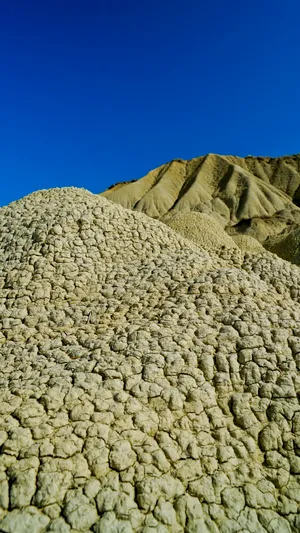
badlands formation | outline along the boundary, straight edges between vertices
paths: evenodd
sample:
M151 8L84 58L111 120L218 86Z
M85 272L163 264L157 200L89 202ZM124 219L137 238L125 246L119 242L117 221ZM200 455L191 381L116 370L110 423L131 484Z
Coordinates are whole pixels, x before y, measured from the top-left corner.
M207 239L206 232L207 224L202 215L203 213L215 219L224 230L218 234L228 244L225 232L233 237L237 237L236 244L244 250L252 251L261 249L257 241L270 251L296 264L300 264L300 208L300 154L275 158L249 156L245 158L209 154L189 161L175 160L152 171L141 179L127 183L117 183L101 195L125 207L146 213L148 216L159 219L187 237L191 234L192 239L203 246L203 239ZM243 234L246 238L240 239Z
M211 181L206 188L191 178L195 193L176 194L185 177L179 172L168 195L160 198L137 182L127 186L133 193L116 198L134 211L82 189L70 188L39 191L0 209L0 533L295 533L300 531L300 268L266 250L251 232L226 232L227 225L233 228L247 215L250 230L289 226L276 209L286 212L296 226L299 210L295 204L297 179L290 166L291 179L285 190L283 181L270 186L261 176L251 186L258 199L254 206L235 177L236 189ZM173 201L188 206L188 198L206 197L207 209L195 209L188 225L189 208L168 213ZM158 218L164 215L167 223L147 217L145 206ZM266 213L252 223L259 208ZM212 194L219 186L223 197ZM163 188L163 177L157 186Z

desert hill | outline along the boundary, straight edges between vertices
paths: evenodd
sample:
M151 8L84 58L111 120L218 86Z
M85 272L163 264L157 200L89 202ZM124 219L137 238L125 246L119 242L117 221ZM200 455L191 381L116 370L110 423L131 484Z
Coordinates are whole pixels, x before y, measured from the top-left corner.
M234 236L242 234L256 239L269 250L281 256L285 247L280 245L280 233L285 240L289 229L296 230L300 223L300 154L275 158L249 156L245 158L209 154L189 161L175 160L152 171L139 180L113 186L101 194L106 198L127 208L142 212L151 217L159 219L167 224L179 214L185 213L187 221L189 212L205 213L215 218L229 235ZM299 263L299 254L289 254L289 260ZM180 232L180 225L177 219L176 226ZM272 236L276 237L273 244Z
M202 241L196 244L161 222L82 189L68 188L40 191L0 209L0 533L295 533L300 531L300 268L264 250L258 241L246 235L228 236L220 222L204 212L193 211L192 231L200 231ZM161 203L146 199L143 206L153 203L160 212L179 197L177 192L185 177L179 171L169 195ZM271 213L268 181L262 181L260 204ZM202 186L207 195L218 187L223 191L228 186L212 175L210 184ZM277 204L293 205L291 191L277 191ZM186 212L178 211L178 218L169 223L187 228ZM137 181L132 197L144 199L141 184ZM232 221L242 211L228 207Z

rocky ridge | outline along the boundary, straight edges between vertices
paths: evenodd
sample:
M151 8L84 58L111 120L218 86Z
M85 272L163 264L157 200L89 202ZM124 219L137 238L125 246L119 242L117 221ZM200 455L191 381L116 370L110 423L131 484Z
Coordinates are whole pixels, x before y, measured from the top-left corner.
M250 533L297 533L300 528L300 376L300 269L256 246L253 254L226 246L209 249L209 240L198 246L160 222L81 189L69 188L40 191L0 209L0 531L4 533Z

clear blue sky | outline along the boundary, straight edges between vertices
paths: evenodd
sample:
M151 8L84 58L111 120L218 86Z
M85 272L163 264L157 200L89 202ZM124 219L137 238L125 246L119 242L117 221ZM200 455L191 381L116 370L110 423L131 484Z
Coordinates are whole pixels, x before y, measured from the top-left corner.
M1 72L0 85L0 170L1 174L0 205L4 205L37 189L75 185L98 193L116 182L140 177L153 168L174 158L192 158L209 152L240 155L280 155L300 152L300 0L204 1L198 0L10 0L1 4L0 21Z

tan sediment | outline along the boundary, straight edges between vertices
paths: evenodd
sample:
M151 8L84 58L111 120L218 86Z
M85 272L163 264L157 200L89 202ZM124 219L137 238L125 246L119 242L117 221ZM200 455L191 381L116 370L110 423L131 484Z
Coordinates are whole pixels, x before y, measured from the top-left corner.
M40 191L0 209L0 531L6 533L176 533L299 532L300 417L299 400L300 269L269 252L244 254L239 265L222 254L234 240L207 214L177 215L197 244L143 213L132 211L82 189L68 188Z

